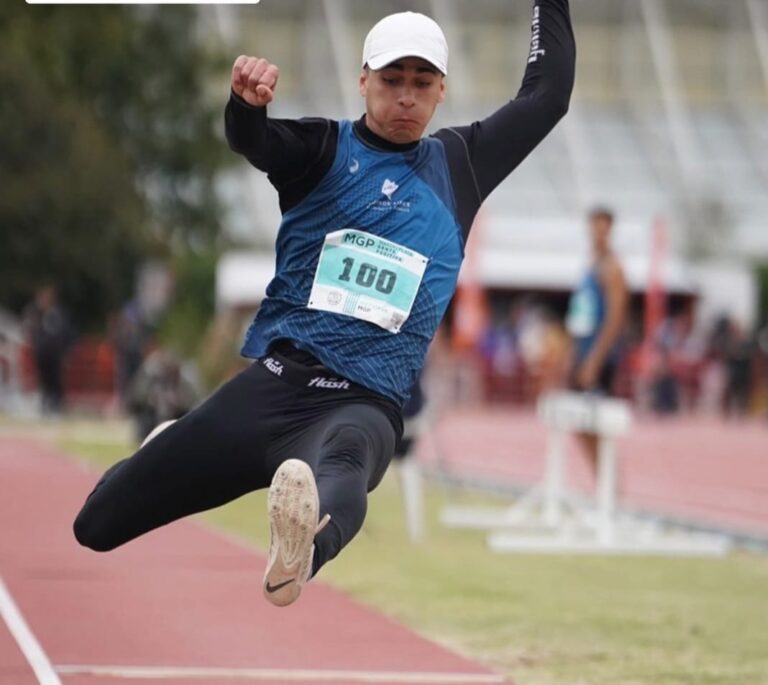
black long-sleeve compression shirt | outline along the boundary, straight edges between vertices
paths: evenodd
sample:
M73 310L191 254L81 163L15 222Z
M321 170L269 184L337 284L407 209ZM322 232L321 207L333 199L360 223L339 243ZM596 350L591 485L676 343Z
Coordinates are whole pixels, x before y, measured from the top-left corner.
M567 111L574 82L575 64L575 44L570 18L568 0L536 0L534 4L531 45L522 85L516 97L488 117L468 125L443 128L432 134L444 144L463 234L466 238L481 203L528 155L548 134ZM265 107L252 107L232 92L225 111L226 133L231 149L245 156L255 167L265 172L278 192L282 211L286 212L295 206L317 186L334 163L338 134L338 122L321 118L305 118L294 120L269 118ZM395 151L409 149L419 142L399 146L380 137L367 128L364 116L354 123L355 132L364 143L375 148Z

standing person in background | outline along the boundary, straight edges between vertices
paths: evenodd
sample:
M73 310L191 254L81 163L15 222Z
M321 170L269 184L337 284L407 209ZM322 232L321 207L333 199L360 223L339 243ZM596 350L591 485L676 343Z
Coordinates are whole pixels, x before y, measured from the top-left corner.
M726 382L723 399L723 413L726 418L745 418L749 413L753 387L753 380L755 368L755 343L745 328L739 321L731 320L727 340L725 344L724 357L726 372Z
M756 375L760 396L760 403L764 416L768 419L768 323L757 331L756 337L759 365L760 370Z
M147 332L142 313L136 300L132 300L125 304L114 318L112 328L112 343L115 351L116 371L115 377L117 391L122 409L126 409L129 401L129 390L134 377L141 367L144 360L145 350L147 343Z
M404 12L385 17L371 29L365 41L358 86L366 111L357 121L308 118L293 120L270 118L266 109L275 96L280 70L264 58L240 55L233 66L225 129L230 146L265 174L277 190L283 217L276 241L276 273L246 338L241 354L256 361L216 391L209 399L148 441L138 452L108 471L92 492L74 524L78 541L94 549L109 550L175 519L223 504L249 492L267 487L272 542L262 589L268 601L282 607L297 600L305 583L348 544L364 524L368 494L382 480L402 430L401 409L425 361L427 349L454 293L469 231L482 202L534 149L566 113L574 81L575 51L568 0L536 0L524 79L517 96L480 121L423 135L447 89L448 46L440 26L423 14Z
M126 407L134 418L137 442L142 442L157 425L164 422L179 419L194 406L198 399L198 394L194 385L184 372L182 363L169 349L157 348L147 355L133 376L126 393Z
M27 337L31 347L41 393L42 408L43 414L58 414L64 409L63 364L72 340L72 331L68 319L59 304L56 289L49 284L38 289L33 302L27 308L24 315L24 323Z
M592 210L589 215L589 227L593 261L571 298L566 324L573 343L573 360L570 371L569 386L576 390L610 397L614 391L614 380L618 364L618 344L625 323L628 306L628 290L622 268L611 247L610 239L614 221L614 214L606 208L599 207ZM597 436L593 434L581 434L580 438L583 444L593 472L597 471Z

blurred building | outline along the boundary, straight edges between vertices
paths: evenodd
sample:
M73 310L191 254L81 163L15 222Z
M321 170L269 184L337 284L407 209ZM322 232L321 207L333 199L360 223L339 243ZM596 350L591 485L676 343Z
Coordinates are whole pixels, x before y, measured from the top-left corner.
M768 258L768 5L763 0L576 0L572 5L579 50L576 91L570 113L554 133L490 197L481 216L478 277L492 288L569 290L588 257L583 216L594 202L614 207L618 216L616 243L634 290L644 289L650 268L651 227L658 216L668 224L669 248L661 279L668 290L699 297L702 312L714 317L723 307L749 327L755 323L757 300L749 265ZM452 47L448 99L433 123L435 127L479 119L516 94L523 72L530 33L530 2L501 0L442 0L354 2L350 0L264 0L258 6L213 6L204 9L206 27L214 27L232 58L241 53L263 55L281 67L279 95L271 109L273 116L359 117L364 109L356 88L362 41L371 24L388 12L410 9L426 12L441 22ZM229 221L233 234L255 246L270 246L280 219L276 196L264 175L242 167L222 179L222 189L234 209Z

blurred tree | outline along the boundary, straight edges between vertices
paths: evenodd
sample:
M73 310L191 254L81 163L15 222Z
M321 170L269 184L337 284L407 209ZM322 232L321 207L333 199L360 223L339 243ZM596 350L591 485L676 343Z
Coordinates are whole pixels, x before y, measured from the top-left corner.
M209 78L220 65L201 40L195 8L152 6L32 6L13 0L0 6L0 241L0 304L18 310L40 280L57 282L67 303L83 324L98 321L131 293L135 265L148 254L207 250L219 242L219 210L214 191L213 177L225 159L225 147L215 133L220 103L209 103L205 94Z
M142 232L145 216L142 200L136 191L130 162L112 143L90 113L70 98L55 97L35 71L26 72L22 65L9 60L0 60L0 241L0 302L18 312L31 297L40 282L55 282L66 305L82 325L94 322L123 298L133 285L133 270L148 246Z
M183 356L194 356L202 341L203 336L214 316L215 304L215 276L217 256L212 252L198 254L188 252L174 257L171 264L174 280L174 296L171 304L160 324L158 334L161 342L172 347Z

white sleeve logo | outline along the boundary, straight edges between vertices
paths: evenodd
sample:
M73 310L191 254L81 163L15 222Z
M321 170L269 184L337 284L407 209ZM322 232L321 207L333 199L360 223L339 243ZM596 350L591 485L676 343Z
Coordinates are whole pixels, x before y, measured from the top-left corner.
M546 55L546 51L541 46L540 6L536 5L533 11L532 31L531 50L528 62L529 64L537 62L539 57L542 57Z

